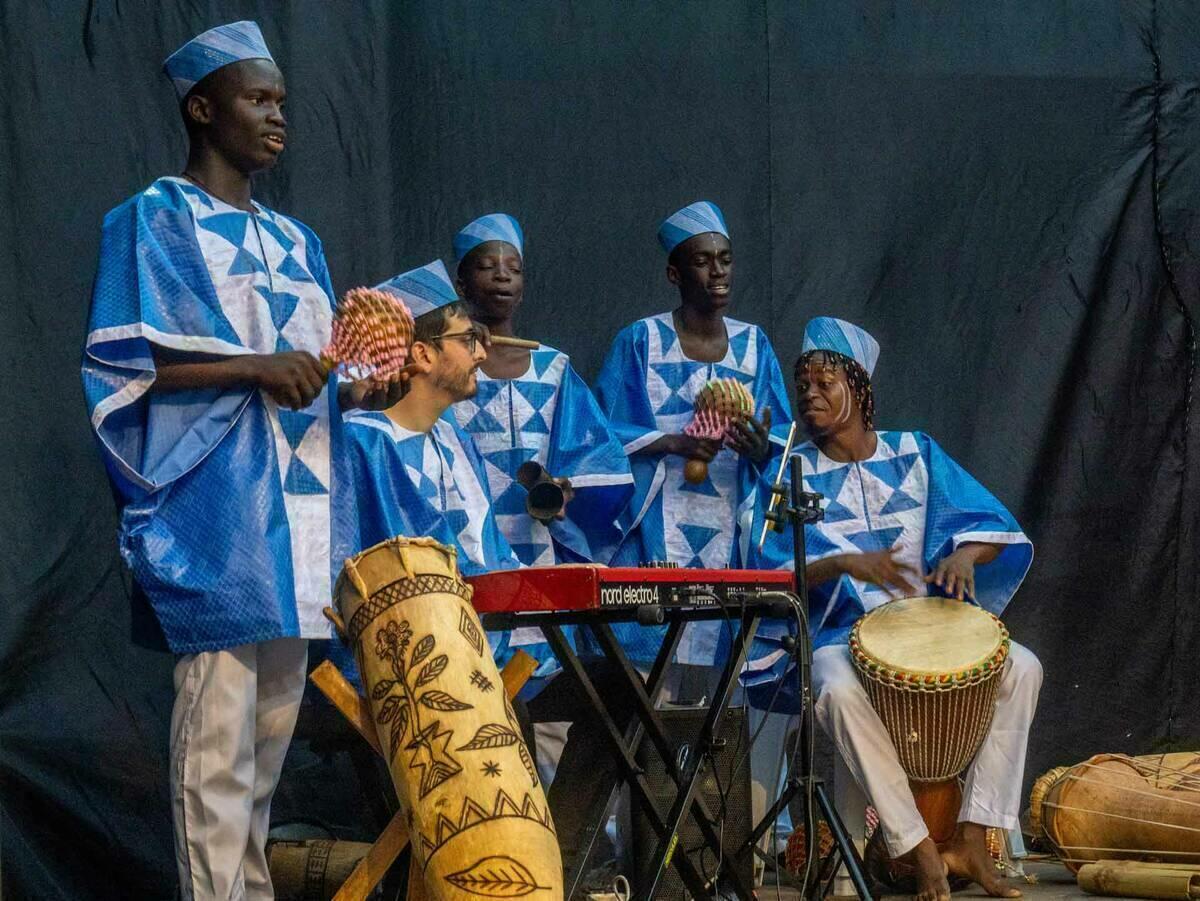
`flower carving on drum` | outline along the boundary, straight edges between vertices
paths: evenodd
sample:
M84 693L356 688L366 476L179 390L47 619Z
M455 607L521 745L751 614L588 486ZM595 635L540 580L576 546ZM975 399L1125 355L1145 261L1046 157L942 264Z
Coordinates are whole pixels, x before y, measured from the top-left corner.
M412 646L413 632L407 620L387 622L376 634L375 651L378 658L387 663L394 678L379 680L371 689L372 700L383 702L378 718L379 724L390 726L389 761L393 760L406 735L411 732L411 740L403 747L412 753L409 768L420 771L420 794L422 798L434 788L462 771L462 767L450 752L451 730L442 728L440 720L426 721L423 715L430 711L451 712L473 709L471 705L432 685L445 670L449 662L447 654L435 654L436 640L432 634L426 635Z

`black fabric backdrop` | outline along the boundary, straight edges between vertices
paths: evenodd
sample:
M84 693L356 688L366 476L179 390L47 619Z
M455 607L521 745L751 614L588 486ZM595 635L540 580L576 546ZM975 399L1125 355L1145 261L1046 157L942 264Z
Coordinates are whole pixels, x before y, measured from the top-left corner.
M1029 774L1094 753L1200 743L1196 582L1197 454L1192 391L1200 236L1200 10L1191 2L988 3L600 2L90 2L0 5L0 323L0 352L6 362L0 561L0 836L4 889L14 898L163 898L175 890L165 774L171 659L131 643L129 588L115 551L115 511L85 416L77 370L102 214L161 174L179 172L186 148L170 85L157 71L164 56L197 30L242 17L258 19L289 83L292 142L278 170L257 185L258 198L309 223L323 239L337 288L375 281L448 252L452 230L479 213L503 209L519 217L529 238L523 332L569 351L585 378L594 377L611 336L625 323L673 305L653 231L663 214L702 196L723 206L738 250L733 315L763 324L788 366L809 316L832 312L865 325L884 345L876 379L880 425L926 429L1012 508L1038 546L1032 572L1006 617L1016 637L1042 656L1047 677L1031 746Z

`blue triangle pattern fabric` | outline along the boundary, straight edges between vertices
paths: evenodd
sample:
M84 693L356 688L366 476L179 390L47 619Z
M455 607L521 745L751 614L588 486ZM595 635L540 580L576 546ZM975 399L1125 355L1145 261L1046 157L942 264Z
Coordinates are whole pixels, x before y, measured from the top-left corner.
M556 386L539 382L516 380L511 383L536 411L542 410L547 402L554 397Z
M279 244L288 255L296 244L270 217L258 217L256 221L259 227L270 234Z
M476 434L504 432L505 428L502 423L485 408L481 405L474 417L463 426L465 431Z
M680 363L654 363L650 365L651 370L657 374L671 391L678 391L685 385L695 368L694 364Z
M298 448L309 428L317 421L317 417L301 411L295 411L280 409L278 413L282 430L290 447L294 451Z
M751 334L751 328L747 325L735 334L729 337L729 346L739 366L744 364L745 358L749 345Z
M208 194L189 182L181 182L176 185L179 191L192 197L199 203L209 209L215 209L214 204Z
M919 458L919 454L913 453L884 460L866 462L861 465L871 474L889 486L897 489L901 487Z
M493 502L493 509L496 515L522 515L526 513L526 501L528 494L526 490L520 483L513 481Z
M667 323L659 319L652 320L657 327L660 339L661 348L660 353L665 356L674 346L677 336L673 328Z
M922 504L898 488L889 498L887 502L880 511L880 515L894 514L920 508Z
M550 428L542 414L538 412L532 415L519 429L523 432L538 434L550 434Z
M544 377L548 368L554 361L558 354L556 350L537 350L531 352L532 364L535 372L538 378Z
M232 245L240 248L244 246L249 215L245 213L234 212L216 214L197 219L197 227L222 237ZM194 195L200 198L211 207L211 201L202 191L194 190Z
M828 523L834 523L855 519L855 514L837 500L850 470L848 465L819 474L812 474L805 477L811 491L822 494L828 503L824 508L824 521Z
M295 349L288 340L280 333L276 337L274 352L277 353L291 352Z
M518 542L511 545L513 550L522 563L526 565L532 565L547 551L550 546L544 543L522 543Z
M806 555L808 559L825 556L839 551L839 547L817 529L807 528L806 532L805 545Z
M795 453L803 458L806 465L804 471L805 475L816 471L819 455L819 450L813 445L806 445L795 449Z
M447 510L444 515L452 534L458 535L464 531L469 524L469 517L467 511L459 509L455 510Z
M248 251L243 247L239 247L227 273L231 276L258 273L266 274L266 269L262 262L252 253Z
M294 495L314 495L327 493L327 489L310 469L298 456L294 455L289 465L284 485L284 491Z
M888 431L877 433L884 442L895 451L899 453L901 443L902 443L905 433L901 431Z
M902 526L892 528L871 530L849 534L845 537L862 551L867 552L881 551L890 549L903 531Z
M694 554L699 555L713 538L720 533L720 529L690 524L680 524L679 529L684 536Z
M753 379L748 377L746 373L737 369L720 364L716 364L713 368L713 373L716 378L732 378L741 382L751 389L751 393L753 396Z
M662 405L655 411L656 415L674 415L690 413L694 410L694 405L685 400L676 393L672 393Z
M277 330L282 330L290 319L300 301L299 295L288 292L273 292L263 286L256 286L256 290L268 302L273 324Z
M713 497L721 497L721 493L717 490L710 477L706 475L706 477L700 484L693 484L685 480L681 489L681 491Z
M276 268L278 273L293 281L301 282L313 280L309 273L289 254L285 255L280 263Z

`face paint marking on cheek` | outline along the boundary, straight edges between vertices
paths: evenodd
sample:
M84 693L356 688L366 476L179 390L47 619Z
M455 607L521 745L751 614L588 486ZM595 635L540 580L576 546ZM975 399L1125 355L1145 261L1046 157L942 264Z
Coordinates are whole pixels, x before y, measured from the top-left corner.
M843 424L849 420L851 412L850 398L845 384L838 382L833 387L833 392L839 396L837 400L839 408L834 421L835 425Z

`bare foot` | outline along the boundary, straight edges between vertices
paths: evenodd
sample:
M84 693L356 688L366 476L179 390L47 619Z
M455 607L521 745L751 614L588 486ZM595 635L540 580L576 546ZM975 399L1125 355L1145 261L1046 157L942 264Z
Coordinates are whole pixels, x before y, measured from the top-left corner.
M941 855L951 875L964 877L980 885L989 896L1004 898L1019 898L1023 893L1000 877L994 862L986 847L986 827L972 823L961 823L952 839L941 847Z
M949 901L951 895L947 875L946 865L939 854L937 847L931 838L927 837L900 858L914 868L917 884L916 901Z

